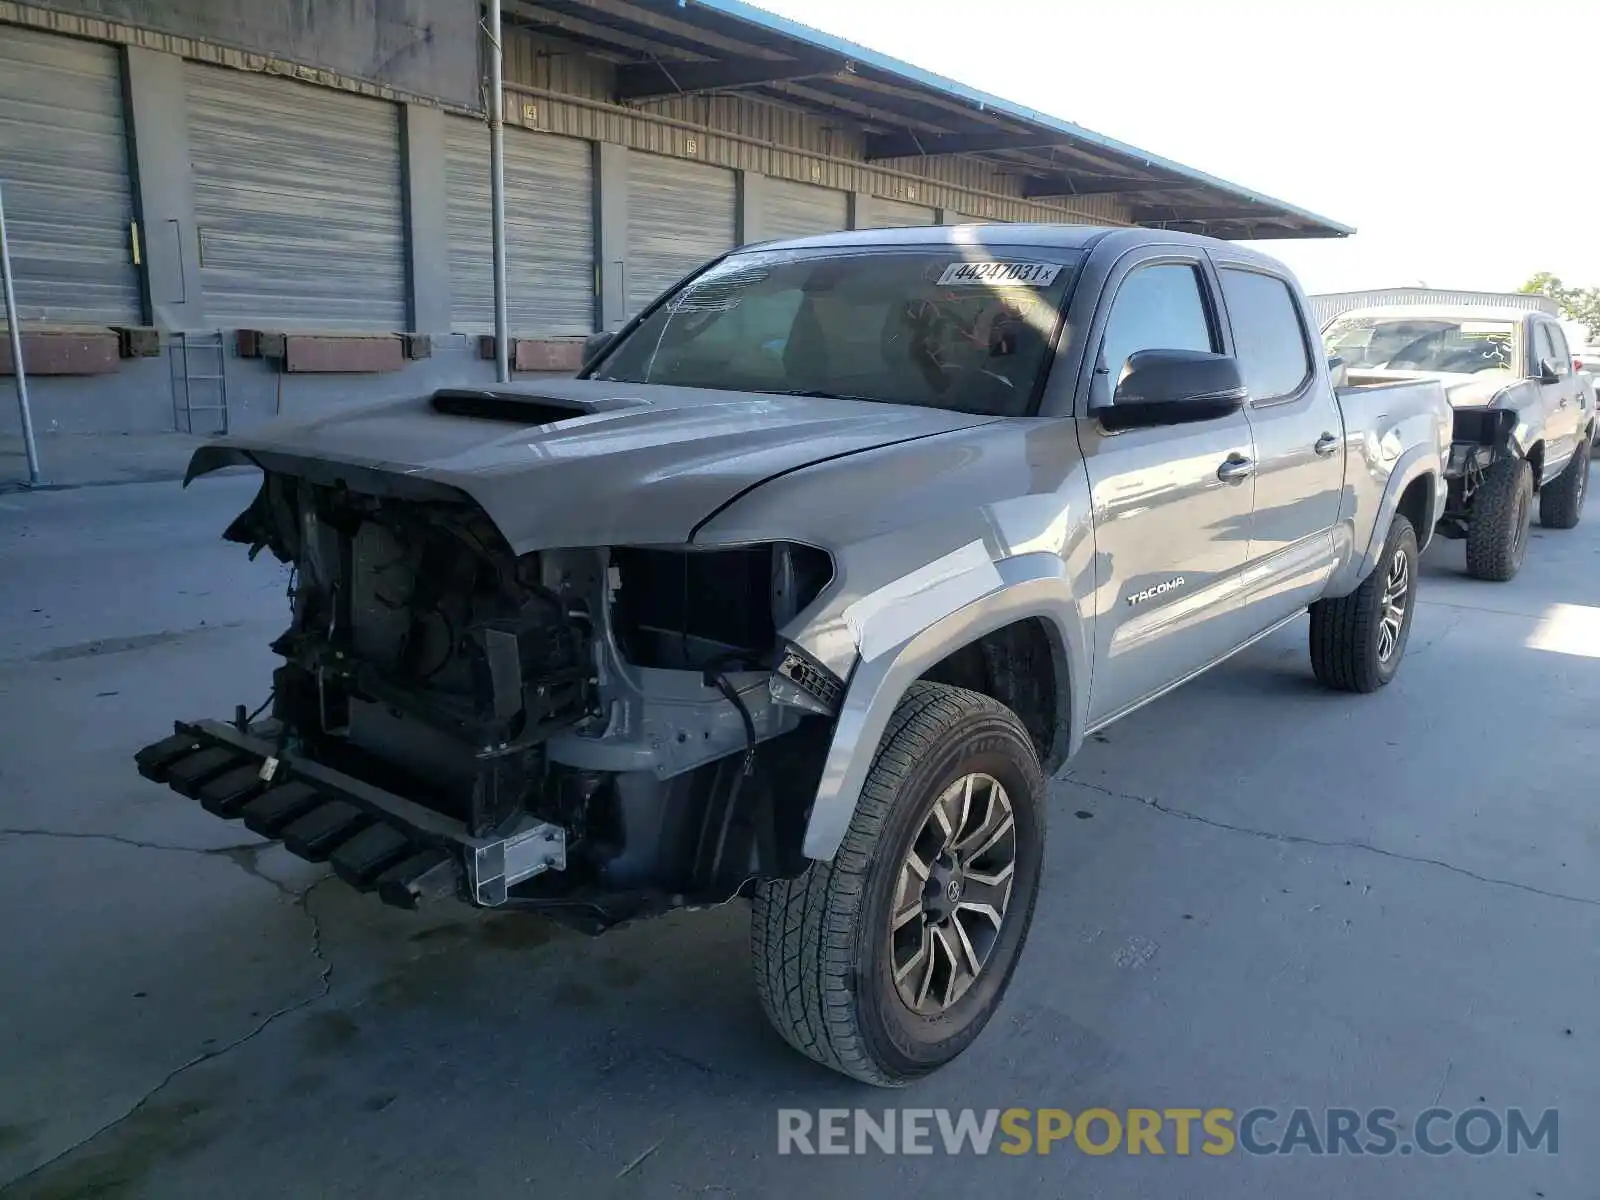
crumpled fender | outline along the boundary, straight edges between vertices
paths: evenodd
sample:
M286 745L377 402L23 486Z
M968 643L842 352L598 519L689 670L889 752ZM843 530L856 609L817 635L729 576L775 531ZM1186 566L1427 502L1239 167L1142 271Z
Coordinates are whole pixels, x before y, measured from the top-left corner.
M1019 620L1040 617L1051 632L1059 693L1057 711L1067 716L1065 741L1051 758L1069 758L1081 742L1089 687L1088 633L1063 560L1051 553L1028 553L989 564L994 586L975 599L952 591L948 602L920 615L918 631L892 645L864 638L862 657L850 679L838 717L802 846L808 858L827 860L834 856L852 819L863 784L894 709L912 683L953 649Z
M1527 458L1534 445L1542 439L1542 427L1537 427L1524 410L1516 413L1516 422L1507 435L1507 447L1519 458Z
M1544 438L1544 401L1540 391L1530 389L1525 381L1505 386L1484 406L1487 411L1509 413L1514 418L1506 435L1505 448L1521 458L1526 458L1533 446Z

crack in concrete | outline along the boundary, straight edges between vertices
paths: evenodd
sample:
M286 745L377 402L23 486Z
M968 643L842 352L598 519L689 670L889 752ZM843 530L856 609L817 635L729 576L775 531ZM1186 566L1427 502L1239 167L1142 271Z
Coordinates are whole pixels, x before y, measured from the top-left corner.
M1423 599L1419 598L1419 606L1439 607L1458 610L1464 613L1477 613L1513 617L1535 622L1542 618L1537 614L1435 598Z
M1416 655L1431 649L1459 627L1466 618L1466 610L1456 610L1448 619L1446 624L1427 641L1417 646L1409 646L1405 649L1407 654Z
M225 1045L197 1054L168 1073L124 1112L33 1168L0 1185L0 1195L42 1174L115 1129L139 1112L162 1092L195 1067L224 1056L258 1037L276 1022L325 999L331 992L333 965L323 949L321 922L311 910L310 899L313 892L331 877L323 877L296 895L296 903L311 925L311 956L319 965L317 986L312 995L274 1010L244 1034Z
M194 847L145 841L108 833L48 830L35 828L0 828L0 840L12 837L32 837L106 841L136 848L226 858L247 874L267 884L289 899L298 902L301 894L284 882L265 873L260 866L260 854L277 844L267 840L217 847Z
M245 873L267 884L289 899L298 902L300 895L291 886L265 873L260 866L260 857L262 852L277 844L272 842L257 843L226 847L212 853L229 859ZM325 876L316 883L325 881Z
M1310 845L1333 849L1353 849L1413 864L1432 866L1483 883L1517 890L1547 898L1600 908L1600 899L1559 892L1512 880L1490 876L1438 859L1391 850L1361 841L1342 839L1320 839L1306 835L1283 833L1225 822L1167 804L1157 799L1119 791L1066 774L1060 780L1114 798L1132 801L1161 813L1227 831L1276 842Z
M212 856L232 856L244 851L258 851L269 846L271 842L261 841L218 847L196 847L146 841L115 834L86 831L67 831L28 827L22 828L6 827L0 829L0 837L32 837L75 840L102 840L137 848Z

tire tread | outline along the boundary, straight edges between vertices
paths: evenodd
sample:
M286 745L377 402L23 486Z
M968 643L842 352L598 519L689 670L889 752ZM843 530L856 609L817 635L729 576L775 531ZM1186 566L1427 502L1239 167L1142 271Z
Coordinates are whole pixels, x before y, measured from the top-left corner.
M1360 693L1374 692L1385 683L1367 651L1376 638L1380 618L1374 595L1385 584L1386 568L1399 540L1414 531L1406 516L1395 514L1377 565L1355 591L1346 596L1319 600L1310 605L1309 646L1313 672L1319 683L1333 690ZM1411 587L1416 588L1416 576L1413 572Z
M1491 466L1482 485L1473 498L1467 533L1466 557L1468 573L1478 579L1500 582L1508 581L1516 574L1520 566L1514 554L1517 503L1522 481L1532 470L1526 459L1503 459Z
M814 861L803 875L791 880L772 880L759 883L753 895L751 951L758 998L770 1022L792 1047L815 1061L864 1082L881 1086L899 1086L909 1081L886 1072L870 1052L856 1013L857 950L854 932L878 841L905 779L956 725L980 716L996 716L1015 725L1024 744L1028 735L1011 711L983 694L945 685L917 681L909 689L894 712L875 756L844 839L832 861Z

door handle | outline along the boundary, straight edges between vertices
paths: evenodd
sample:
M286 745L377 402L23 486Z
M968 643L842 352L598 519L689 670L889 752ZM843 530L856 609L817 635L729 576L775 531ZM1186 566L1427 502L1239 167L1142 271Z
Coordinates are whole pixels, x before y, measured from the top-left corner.
M1235 453L1230 455L1218 468L1216 474L1218 479L1229 484L1238 484L1255 473L1256 464L1253 459Z
M1314 443L1314 451L1318 456L1327 457L1333 454L1338 448L1340 444L1340 438L1332 432L1326 432Z

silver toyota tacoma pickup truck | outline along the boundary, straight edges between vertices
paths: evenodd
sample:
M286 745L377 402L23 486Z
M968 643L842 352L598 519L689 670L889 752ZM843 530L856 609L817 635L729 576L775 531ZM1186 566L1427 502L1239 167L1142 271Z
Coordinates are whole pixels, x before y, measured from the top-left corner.
M290 564L292 605L266 718L190 719L136 755L140 773L402 907L441 897L541 914L594 931L652 914L749 897L756 992L775 1027L804 1055L873 1085L903 1084L956 1057L990 1020L1018 961L1040 885L1049 776L1090 734L1309 611L1310 666L1326 686L1369 693L1394 677L1415 613L1418 555L1443 508L1451 412L1436 381L1335 392L1300 289L1283 265L1233 244L1152 230L1017 225L855 232L741 249L705 266L593 349L577 379L449 391L217 440L195 452L190 478L235 463L262 469L260 493L224 536Z
M1465 540L1468 573L1479 579L1504 582L1514 577L1525 561L1535 500L1541 525L1553 529L1574 529L1583 514L1596 419L1592 389L1571 354L1561 322L1539 311L1438 305L1378 307L1343 313L1323 331L1327 352L1341 361L1346 379L1353 385L1436 378L1444 387L1454 411L1453 440L1447 463L1448 500L1436 531L1443 537Z

